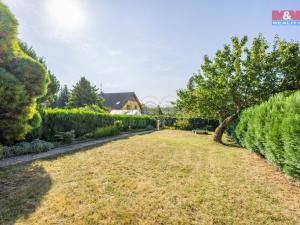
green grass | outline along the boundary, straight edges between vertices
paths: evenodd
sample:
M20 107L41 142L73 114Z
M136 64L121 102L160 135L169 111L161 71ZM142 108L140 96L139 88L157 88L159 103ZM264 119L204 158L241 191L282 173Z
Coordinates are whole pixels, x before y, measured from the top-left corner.
M300 185L288 179L265 161L250 151L240 148L214 144L211 140L211 136L193 135L189 132L181 131L162 131L146 135L138 136L112 142L91 150L78 152L53 159L44 160L0 171L0 224L134 224L292 224L300 224Z

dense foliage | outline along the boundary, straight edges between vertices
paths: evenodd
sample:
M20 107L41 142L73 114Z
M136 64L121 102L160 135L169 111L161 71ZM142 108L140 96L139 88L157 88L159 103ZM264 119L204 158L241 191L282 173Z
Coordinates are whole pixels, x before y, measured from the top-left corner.
M56 77L48 68L45 60L43 57L39 57L33 48L28 46L27 43L24 42L19 40L19 43L20 47L22 50L24 52L32 58L40 62L45 68L47 70L50 82L49 82L46 94L38 99L37 102L38 104L42 104L46 106L48 106L52 104L56 101L57 95L58 92L60 87L60 83Z
M113 115L101 113L97 113L97 112L79 109L45 109L41 114L43 120L40 133L43 139L48 140L52 140L58 132L65 132L69 131L74 130L77 137L93 132L97 128L109 126L114 125L114 121L122 121L122 125L125 130L132 129L145 128L149 125L155 125L155 120L147 116L137 116L117 115Z
M79 109L89 111L91 111L99 113L108 113L106 110L101 107L97 105L85 105L87 106L76 108Z
M53 73L49 70L48 69L48 73L50 81L50 82L47 89L46 95L45 95L41 97L37 100L37 103L44 106L52 106L55 102L56 101L60 86L60 82L59 81Z
M61 143L65 144L72 143L74 140L75 142L75 131L73 130L65 132L60 132L55 135L55 139Z
M174 117L178 113L178 109L174 106L159 106L159 105L155 107L150 107L144 104L142 106L142 113L146 115L153 115L151 116L161 115Z
M189 122L189 119L187 118L178 118L174 124L174 128L175 126L177 129L186 130L191 130L192 128Z
M84 77L81 77L78 83L76 83L70 93L69 97L68 106L71 107L83 107L87 105L96 105L102 108L103 100L98 93L98 88L97 90L96 86L92 86L90 82Z
M287 98L284 94L280 94L257 106L249 108L242 113L238 124L235 130L236 136L241 144L247 148L263 156L274 165L288 174L300 180L300 90Z
M7 7L0 0L0 143L11 143L24 137L24 135L34 127L39 125L34 123L39 120L32 120L37 113L36 108L36 100L46 94L49 77L45 67L37 60L33 58L21 49L19 43L17 36L17 21Z
M218 126L218 122L217 120L213 120L205 119L197 117L186 117L180 116L176 117L168 116L154 116L153 118L161 120L161 124L167 127L173 127L177 129L184 130L200 129L212 131Z
M250 47L246 47L248 38L245 36L240 41L238 37L232 37L232 45L225 45L223 49L217 51L213 60L206 56L201 67L202 72L193 76L189 81L187 89L179 90L178 95L179 99L177 105L182 111L208 118L218 119L223 121L215 131L214 141L221 142L223 132L230 123L233 122L237 115L244 109L267 100L268 98L276 93L288 90L293 91L300 88L300 51L299 44L293 41L287 42L276 37L271 47L263 37L260 35L254 38Z
M4 146L3 149L3 158L7 158L20 155L35 153L39 153L48 151L49 150L55 146L51 143L45 141L39 140L35 140L31 142L21 142L15 145L11 146Z
M120 134L121 130L120 127L116 126L109 126L105 127L97 128L93 133L93 138L99 138L113 136Z

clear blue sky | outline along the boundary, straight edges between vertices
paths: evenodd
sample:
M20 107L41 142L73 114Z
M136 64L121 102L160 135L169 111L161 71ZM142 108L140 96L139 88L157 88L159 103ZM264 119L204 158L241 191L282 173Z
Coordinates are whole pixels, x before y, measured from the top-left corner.
M218 49L222 48L223 44L228 43L233 35L247 35L251 38L260 32L271 42L276 33L284 38L299 41L300 37L300 26L286 27L272 26L271 19L272 10L286 9L300 10L300 0L270 0L266 1L258 0L247 1L237 0L209 0L130 0L126 1L122 0L2 0L8 5L19 21L19 36L36 50L38 54L45 57L49 67L61 82L71 87L84 74L91 82L99 87L102 82L104 92L135 91L141 100L148 96L156 96L159 102L165 96L176 96L176 90L185 86L189 77L199 69L205 54L212 55Z

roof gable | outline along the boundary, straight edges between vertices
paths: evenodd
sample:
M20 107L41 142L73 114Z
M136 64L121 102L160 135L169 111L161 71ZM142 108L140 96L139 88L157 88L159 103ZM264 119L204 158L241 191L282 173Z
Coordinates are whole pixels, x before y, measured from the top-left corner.
M124 92L120 93L101 93L100 95L104 100L104 106L111 109L118 110L123 108L123 107L132 97L135 98L139 105L141 106L141 104L138 99L134 92Z

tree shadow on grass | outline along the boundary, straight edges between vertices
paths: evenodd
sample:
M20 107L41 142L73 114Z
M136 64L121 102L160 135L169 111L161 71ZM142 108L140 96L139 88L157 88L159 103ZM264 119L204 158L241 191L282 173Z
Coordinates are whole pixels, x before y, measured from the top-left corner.
M18 166L13 166L3 169L0 168L0 225L5 224L13 224L20 218L24 217L25 219L38 208L43 197L50 189L52 184L52 181L50 176L44 168L40 166L34 166L30 164L26 164ZM89 146L78 150L66 153L48 157L40 160L44 161L50 161L55 160L62 155L66 155L73 154L79 151L85 151L116 141L129 139L134 136L129 136L131 137L123 137L116 140L112 140L101 144L97 144L93 146ZM146 134L134 134L140 136Z
M34 212L39 205L43 197L49 190L51 186L51 178L44 168L40 166L32 166L29 164L24 166L12 167L0 170L0 224L14 224L18 219L22 217L27 218L30 214Z

